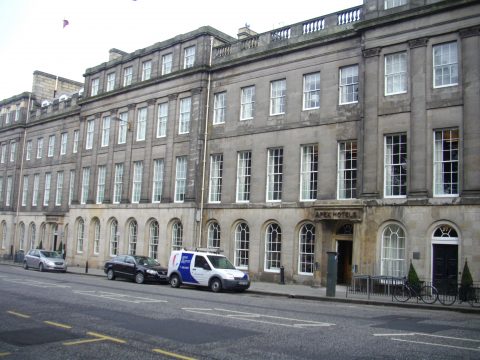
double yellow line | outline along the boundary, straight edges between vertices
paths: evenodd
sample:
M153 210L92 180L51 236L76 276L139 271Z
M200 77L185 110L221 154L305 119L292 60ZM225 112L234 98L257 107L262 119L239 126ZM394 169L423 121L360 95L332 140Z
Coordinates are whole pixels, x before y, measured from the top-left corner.
M68 342L64 342L63 345L68 346L76 345L101 341L111 341L117 343L124 344L127 342L124 340L105 335L94 332L87 332L87 335L93 336L93 338L75 341ZM155 353L161 354L166 356L182 360L197 360L194 358L185 356L172 352L161 349L156 348L151 350ZM65 329L72 329L72 326L56 322L50 321L42 321L46 324L57 327ZM6 313L22 318L30 318L30 316L25 314L10 310ZM12 353L4 352L0 352L0 357L9 355Z

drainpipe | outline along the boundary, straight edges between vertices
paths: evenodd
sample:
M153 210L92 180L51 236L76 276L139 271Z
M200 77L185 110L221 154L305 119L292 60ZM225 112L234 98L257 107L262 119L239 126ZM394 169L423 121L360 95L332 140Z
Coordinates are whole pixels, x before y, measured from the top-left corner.
M206 109L205 113L204 134L203 158L202 165L202 185L201 189L200 210L200 218L199 231L197 237L197 246L201 248L201 243L203 227L203 216L204 206L205 188L206 178L205 180L206 172L207 151L208 147L208 130L209 108L210 95L211 89L211 71L213 48L213 43L214 39L211 35L210 41L209 68L207 86L207 90Z
M29 96L27 108L27 115L26 122L23 135L23 142L21 159L20 174L19 184L22 184L23 176L24 159L25 153L25 146L26 142L27 128L26 124L28 124L29 120L30 109L31 99L31 92ZM17 237L17 227L19 215L20 200L23 195L23 190L20 186L19 188L17 200L17 205L14 224L15 224L14 230L13 247L13 257L15 253L15 245Z

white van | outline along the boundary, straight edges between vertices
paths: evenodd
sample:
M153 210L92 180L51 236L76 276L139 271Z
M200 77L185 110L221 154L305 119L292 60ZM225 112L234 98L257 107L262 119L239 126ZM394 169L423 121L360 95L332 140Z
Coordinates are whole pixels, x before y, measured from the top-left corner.
M235 290L242 291L249 288L250 284L250 280L248 274L236 269L228 259L223 255L211 252L179 250L181 251L172 251L168 265L168 271L167 275L172 287L176 288L183 284L197 286L203 286L208 287L215 292L219 292L223 289L228 290Z

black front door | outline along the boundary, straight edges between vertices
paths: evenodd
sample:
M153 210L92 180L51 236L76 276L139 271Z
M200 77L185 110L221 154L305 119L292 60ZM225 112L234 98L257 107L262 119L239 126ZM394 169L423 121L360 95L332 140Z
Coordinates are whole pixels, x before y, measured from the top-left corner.
M456 245L433 244L433 285L440 289L447 287L456 287L458 279L458 246Z
M338 246L337 249L338 254L337 261L337 284L350 284L351 279L352 265L352 241L337 241Z

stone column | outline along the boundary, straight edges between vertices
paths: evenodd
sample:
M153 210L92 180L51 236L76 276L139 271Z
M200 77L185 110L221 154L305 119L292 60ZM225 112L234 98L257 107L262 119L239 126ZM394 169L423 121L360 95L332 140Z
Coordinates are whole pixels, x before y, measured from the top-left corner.
M170 203L174 201L174 190L175 168L176 155L174 149L174 139L176 136L176 123L178 94L171 94L168 98L168 114L166 134L167 140L164 162L164 180L162 196L162 202Z
M410 53L410 58L409 81L411 85L410 98L411 109L410 116L410 129L407 153L409 167L407 171L408 185L408 197L415 198L428 198L427 182L427 171L430 171L427 166L427 151L426 146L431 145L426 143L427 135L426 104L426 75L427 67L425 59L427 58L427 38L421 38L409 41Z
M464 101L463 116L463 142L460 143L463 148L463 180L463 184L461 192L462 197L480 196L480 123L479 119L480 109L480 63L479 59L480 49L480 27L476 27L460 31L462 52L461 57L462 69L463 97Z
M367 49L363 51L364 61L364 77L363 75L364 89L363 93L364 99L364 115L362 123L362 133L359 140L358 165L359 171L361 186L359 197L364 198L379 198L379 177L377 172L378 168L378 100L379 95L378 90L379 58L381 48L374 48L372 49Z
M135 121L136 109L136 104L130 104L128 107L128 120L129 126L127 132L127 136L126 143L127 147L125 153L124 173L122 191L122 198L121 203L130 203L131 181L132 175L133 177L131 160L132 156L132 150L133 144L135 137L135 127L136 119Z

